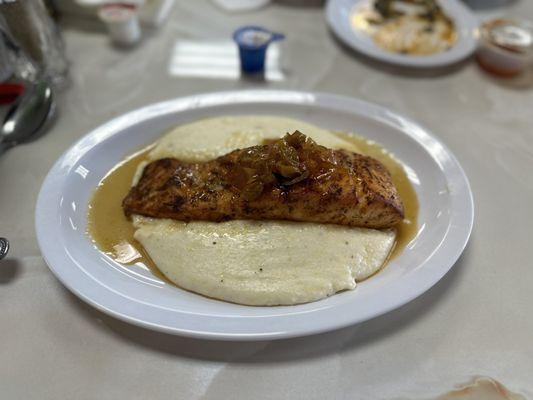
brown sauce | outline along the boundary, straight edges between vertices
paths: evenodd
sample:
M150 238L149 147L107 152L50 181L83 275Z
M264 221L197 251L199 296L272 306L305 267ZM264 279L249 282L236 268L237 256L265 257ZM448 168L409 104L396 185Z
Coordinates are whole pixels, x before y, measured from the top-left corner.
M133 235L135 230L131 222L124 214L122 207L122 200L127 195L137 168L140 162L147 160L147 155L152 145L128 157L115 166L102 180L96 189L89 204L87 233L100 250L119 263L129 265L138 265L146 267L156 276L162 279L166 279L153 262L143 248L141 244L136 241Z
M95 191L89 205L87 232L99 249L119 263L129 265L138 265L148 268L156 276L167 281L140 244L135 239L133 235L135 230L131 222L124 214L122 208L122 201L128 192L139 163L147 160L147 155L152 145L128 157L115 166L102 180ZM414 190L401 164L380 146L363 138L342 133L335 133L340 137L355 144L364 153L382 162L388 169L403 201L405 209L405 220L397 226L397 236L394 248L389 256L389 260L397 256L415 236L417 232L418 201Z

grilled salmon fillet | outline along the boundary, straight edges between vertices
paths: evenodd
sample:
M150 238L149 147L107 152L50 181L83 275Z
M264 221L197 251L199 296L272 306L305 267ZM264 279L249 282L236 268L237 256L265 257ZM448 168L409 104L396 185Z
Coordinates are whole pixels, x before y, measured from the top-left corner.
M186 162L171 158L160 159L147 164L140 179L122 202L125 215L138 214L151 217L172 219L185 221L200 220L217 222L236 219L267 220L283 220L338 224L356 227L389 228L401 221L404 216L403 204L387 170L382 164L373 158L342 150L332 150L319 145L301 133L297 131L280 139L262 145L237 150L208 162Z

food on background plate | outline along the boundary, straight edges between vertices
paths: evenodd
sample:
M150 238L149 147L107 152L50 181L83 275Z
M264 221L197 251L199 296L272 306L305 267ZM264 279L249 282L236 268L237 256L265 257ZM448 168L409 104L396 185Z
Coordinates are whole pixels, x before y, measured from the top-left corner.
M458 37L454 21L446 14L436 0L373 0L355 9L352 15L352 24L355 29L360 30L372 37L375 44L384 50L395 53L417 56L430 55L447 51L457 42Z
M246 305L290 305L317 300L354 287L356 283L371 276L383 266L397 244L398 234L405 226L415 224L416 215L413 211L412 188L400 187L408 201L404 220L402 202L386 168L374 159L356 153L363 153L357 142L300 121L280 117L251 116L210 118L179 127L159 140L155 146L141 158L134 159L138 165L130 193L124 198L124 209L135 229L133 247L140 247L139 253L146 252L165 277L180 287L210 297ZM390 167L394 162L388 155L387 163ZM112 174L103 183L102 190Z

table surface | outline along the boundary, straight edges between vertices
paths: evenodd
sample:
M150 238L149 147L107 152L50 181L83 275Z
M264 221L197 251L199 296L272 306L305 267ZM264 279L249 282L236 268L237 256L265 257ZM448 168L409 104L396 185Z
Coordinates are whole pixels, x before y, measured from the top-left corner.
M0 235L9 237L12 247L9 258L1 262L0 275L0 386L3 399L72 399L170 399L280 399L428 399L476 376L490 376L513 390L533 399L533 263L530 255L533 194L533 91L514 81L498 81L486 75L471 60L445 71L416 72L394 68L368 60L341 45L328 31L321 8L272 5L260 11L242 14L226 14L207 1L178 1L164 27L148 35L138 47L130 51L114 49L98 27L72 20L65 21L64 32L73 83L59 95L59 117L50 132L35 142L19 146L0 156ZM471 181L476 207L476 222L469 245L451 272L429 292L398 310L358 326L312 337L270 342L229 343L197 340L170 336L131 326L100 313L71 295L49 272L39 252L34 231L34 207L40 186L51 164L78 138L113 117L146 104L194 93L250 87L298 89L338 93L376 102L413 118L434 132L458 157ZM254 22L288 34L282 52L285 75L284 80L261 83L236 79L176 77L168 72L176 41L228 39L234 27ZM481 12L533 16L533 2L521 0L502 7Z

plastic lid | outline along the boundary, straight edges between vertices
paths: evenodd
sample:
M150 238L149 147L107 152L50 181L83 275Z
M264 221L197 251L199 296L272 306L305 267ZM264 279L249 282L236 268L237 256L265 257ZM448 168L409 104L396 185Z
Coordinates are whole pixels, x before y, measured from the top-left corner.
M100 8L98 12L99 17L105 22L123 22L129 20L136 15L136 10L135 6L118 4L114 4L110 5L106 5Z
M268 46L271 42L284 39L284 35L279 33L273 32L265 28L257 26L245 26L240 28L235 31L233 37L239 47L243 48L256 49Z
M488 40L494 44L505 49L517 52L524 53L531 51L533 48L533 31L530 24L508 19L499 19L487 22L483 27Z

